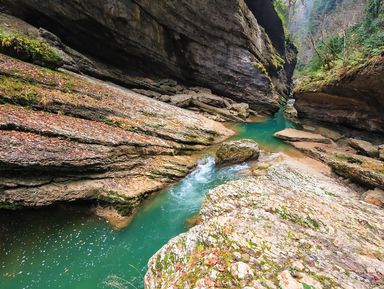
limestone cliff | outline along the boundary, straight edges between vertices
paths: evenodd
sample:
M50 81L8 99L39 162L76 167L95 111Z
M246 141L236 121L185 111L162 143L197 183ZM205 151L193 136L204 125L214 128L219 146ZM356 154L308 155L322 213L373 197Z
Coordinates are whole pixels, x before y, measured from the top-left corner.
M2 10L15 15L38 27L42 27L56 34L69 46L107 65L107 71L88 65L79 65L80 70L100 77L109 78L131 87L152 87L147 78L157 79L171 78L187 85L196 85L210 88L216 93L243 102L249 103L252 108L266 112L276 111L283 100L278 95L287 91L295 60L294 48L286 45L282 23L269 0L249 1L240 0L214 1L193 0L189 1L156 1L144 0L114 1L74 0L68 1L50 0L42 2L37 0L0 0L0 6ZM162 90L169 88L163 85Z

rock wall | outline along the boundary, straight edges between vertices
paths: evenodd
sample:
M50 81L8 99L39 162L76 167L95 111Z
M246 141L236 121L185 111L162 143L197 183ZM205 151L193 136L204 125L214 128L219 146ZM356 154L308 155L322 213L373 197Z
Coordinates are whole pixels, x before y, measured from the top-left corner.
M384 57L381 56L374 59L364 67L356 69L347 73L339 78L329 83L315 82L307 81L307 83L299 84L295 90L296 106L299 113L299 117L313 119L321 121L344 125L363 130L384 133L384 86L383 82L384 76Z
M248 1L240 0L213 1L191 0L168 1L132 0L127 1L75 0L68 1L50 0L42 2L38 0L0 0L1 9L17 16L38 27L42 27L56 34L68 45L96 59L133 77L172 78L186 84L208 87L218 94L229 97L237 101L246 102L254 109L270 112L277 110L282 100L278 95L287 91L292 71L286 68L294 63L295 57L286 57L295 50L285 45L282 24L269 0ZM125 85L139 85L126 77L123 81ZM94 74L103 75L101 71L93 71ZM265 21L267 15L272 22Z

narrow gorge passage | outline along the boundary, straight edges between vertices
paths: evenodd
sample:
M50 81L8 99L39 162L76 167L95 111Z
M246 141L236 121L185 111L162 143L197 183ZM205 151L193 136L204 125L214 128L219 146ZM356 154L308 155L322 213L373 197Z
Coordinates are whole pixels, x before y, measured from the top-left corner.
M43 0L0 0L0 289L384 289L384 0Z

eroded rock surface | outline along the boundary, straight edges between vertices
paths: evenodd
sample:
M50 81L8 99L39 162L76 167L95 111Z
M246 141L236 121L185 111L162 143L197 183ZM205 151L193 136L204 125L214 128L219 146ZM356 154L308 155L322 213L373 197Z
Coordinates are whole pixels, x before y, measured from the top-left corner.
M129 90L97 80L66 72L59 72L32 65L0 54L0 207L11 208L22 206L45 206L56 202L86 200L97 200L102 203L115 205L121 213L128 214L148 195L163 188L168 184L186 175L194 167L195 159L190 154L234 134L222 125L199 115L149 98Z
M383 208L384 208L384 191L378 188L375 188L377 189L367 191L367 192L362 195L362 199L366 202L377 206Z
M360 153L367 156L372 157L379 157L379 152L378 147L367 141L362 140L358 139L349 139L348 141L350 146L354 148Z
M147 0L110 1L78 0L69 1L50 0L43 2L36 0L2 0L0 9L23 19L35 26L45 28L39 34L61 49L75 61L67 61L68 66L92 75L116 81L135 88L148 88L157 92L180 93L180 87L174 81L211 88L217 94L229 97L239 102L245 102L255 109L265 112L277 111L281 101L277 93L287 92L295 61L295 49L290 45L285 43L282 23L269 0L259 0L256 6L252 1L232 0L223 2L195 0L191 1L161 1L155 2ZM84 57L66 48L62 42L90 57ZM162 81L170 78L175 80ZM271 20L265 22L266 17ZM96 64L93 59L100 63Z
M239 163L250 160L257 160L260 154L260 150L258 145L255 141L248 139L241 139L243 140L231 141L225 142L220 145L216 152L216 156L215 157L216 163L220 165L225 164L230 164Z
M202 223L173 239L151 258L145 280L146 288L320 288L344 288L353 289L380 288L384 286L384 241L382 237L384 233L384 213L381 209L360 201L359 193L334 179L316 172L303 164L294 163L290 161L276 164L269 168L264 176L241 179L218 187L208 193L201 209Z
M359 184L372 188L378 187L379 188L384 189L384 162L373 158L360 155L353 148L349 147L339 146L335 143L323 144L325 143L307 142L302 141L300 142L289 142L292 146L314 158L324 162L331 167L336 174Z
M383 87L384 71L384 56L379 56L364 67L350 71L329 83L322 81L315 82L309 79L303 83L298 85L295 91L296 102L295 106L299 113L299 117L304 118L345 125L364 130L384 133L384 119L383 115L384 107L384 91Z

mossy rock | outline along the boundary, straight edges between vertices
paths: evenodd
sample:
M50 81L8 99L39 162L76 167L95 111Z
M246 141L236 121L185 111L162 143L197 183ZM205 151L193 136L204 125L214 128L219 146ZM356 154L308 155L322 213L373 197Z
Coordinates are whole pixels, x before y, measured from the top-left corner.
M0 53L2 53L21 60L35 64L52 69L57 69L63 65L63 61L59 54L52 48L46 43L38 40L29 38L25 36L17 34L7 34L3 32L0 32Z
M216 153L216 163L220 165L223 164L228 164L239 163L250 160L257 160L260 154L260 150L258 145L255 141L248 139L242 139L244 140L232 141L223 143L218 149Z

